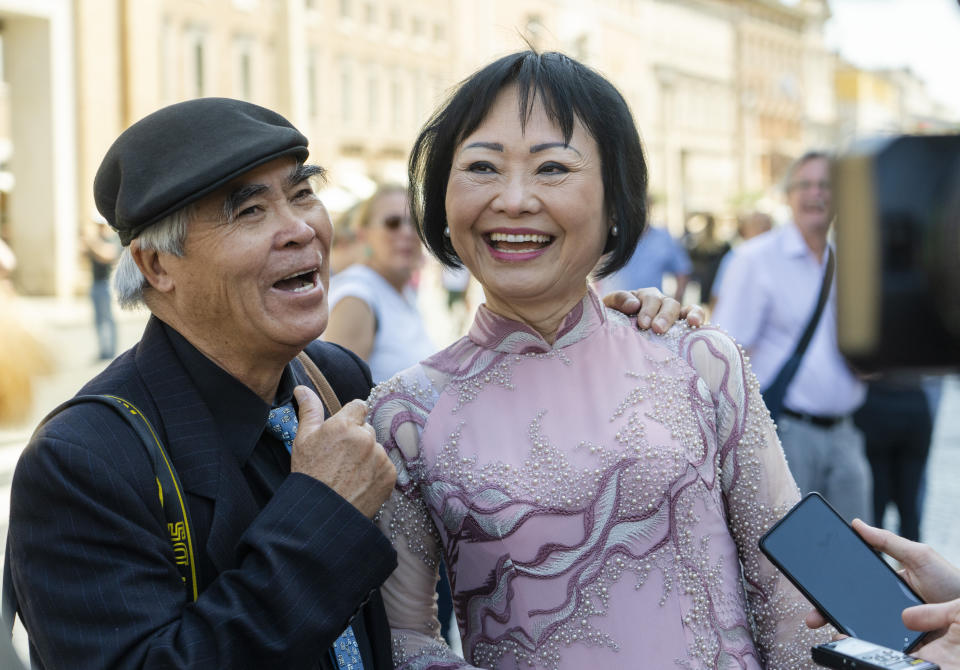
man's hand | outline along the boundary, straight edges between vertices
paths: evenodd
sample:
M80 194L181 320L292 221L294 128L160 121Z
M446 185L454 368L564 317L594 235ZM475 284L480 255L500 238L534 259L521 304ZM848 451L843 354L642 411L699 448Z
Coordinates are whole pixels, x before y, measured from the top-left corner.
M353 400L325 422L322 403L316 394L306 386L297 386L294 391L299 407L299 424L291 455L291 470L309 475L323 482L369 518L373 517L392 491L396 478L396 471L383 448L376 440L373 428L365 422L367 407L362 400Z
M656 288L645 288L632 291L616 291L606 295L603 299L604 305L628 315L637 314L637 325L642 329L652 328L655 333L664 334L679 319L685 319L690 326L702 326L706 320L704 310L698 305L681 307L679 302L666 296Z

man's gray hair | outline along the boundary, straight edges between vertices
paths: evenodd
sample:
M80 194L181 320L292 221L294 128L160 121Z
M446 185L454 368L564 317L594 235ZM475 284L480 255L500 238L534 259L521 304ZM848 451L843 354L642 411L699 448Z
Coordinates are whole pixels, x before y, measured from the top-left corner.
M790 164L786 171L783 186L784 191L789 192L793 185L793 179L797 171L807 163L813 160L823 160L827 161L832 173L833 169L834 158L833 154L823 150L808 150Z
M187 206L169 215L155 224L148 227L135 238L138 242L141 249L158 251L180 257L183 256L189 221L192 215L193 207ZM149 284L137 265L130 250L130 246L126 246L119 259L113 281L119 305L124 309L133 309L145 304L144 297L144 290L149 288Z

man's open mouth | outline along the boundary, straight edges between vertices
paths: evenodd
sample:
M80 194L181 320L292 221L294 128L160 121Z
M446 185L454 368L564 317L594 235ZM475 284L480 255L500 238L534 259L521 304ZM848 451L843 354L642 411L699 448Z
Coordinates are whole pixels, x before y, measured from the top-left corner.
M484 240L491 248L504 253L523 253L545 248L553 242L554 237L546 234L532 233L509 233L495 232L484 235Z
M281 279L274 283L273 287L279 290L297 293L308 291L316 287L319 282L319 272L317 268L311 268L311 269L295 273Z

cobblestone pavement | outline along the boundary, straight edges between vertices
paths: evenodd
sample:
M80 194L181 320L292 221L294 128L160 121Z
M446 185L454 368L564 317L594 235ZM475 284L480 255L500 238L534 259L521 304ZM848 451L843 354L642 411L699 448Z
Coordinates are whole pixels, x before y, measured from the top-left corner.
M33 414L19 426L0 427L0 547L4 546L9 508L10 481L16 461L34 426L49 410L74 393L90 378L105 367L105 363L95 360L96 348L89 302L84 299L61 301L50 299L22 300L21 312L27 323L33 324L38 335L54 356L55 373L37 380ZM950 376L945 379L927 470L927 488L921 532L922 538L955 564L960 565L960 417L960 376ZM118 312L119 352L137 342L148 315L144 312ZM456 334L449 328L432 334L440 345L454 338ZM22 654L24 643L22 635L15 641ZM892 521L889 513L886 522Z
M956 565L960 565L960 469L960 377L952 376L945 380L927 468L927 487L921 529L921 539L931 545Z

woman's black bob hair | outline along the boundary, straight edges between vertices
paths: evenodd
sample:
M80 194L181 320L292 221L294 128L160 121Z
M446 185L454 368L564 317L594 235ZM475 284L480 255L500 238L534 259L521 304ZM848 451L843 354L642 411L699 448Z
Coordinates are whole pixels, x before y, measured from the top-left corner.
M541 100L549 119L559 127L566 142L572 137L575 117L579 119L597 143L601 158L605 205L610 222L616 224L619 233L608 237L603 253L607 255L594 275L601 278L622 267L629 259L646 225L647 169L639 136L627 103L613 85L592 69L561 53L528 50L502 57L465 79L426 124L414 144L408 165L413 219L420 238L441 263L454 268L463 265L443 231L447 225L445 206L446 189L456 146L482 123L499 92L514 83L519 87L519 122L525 124L537 99Z

